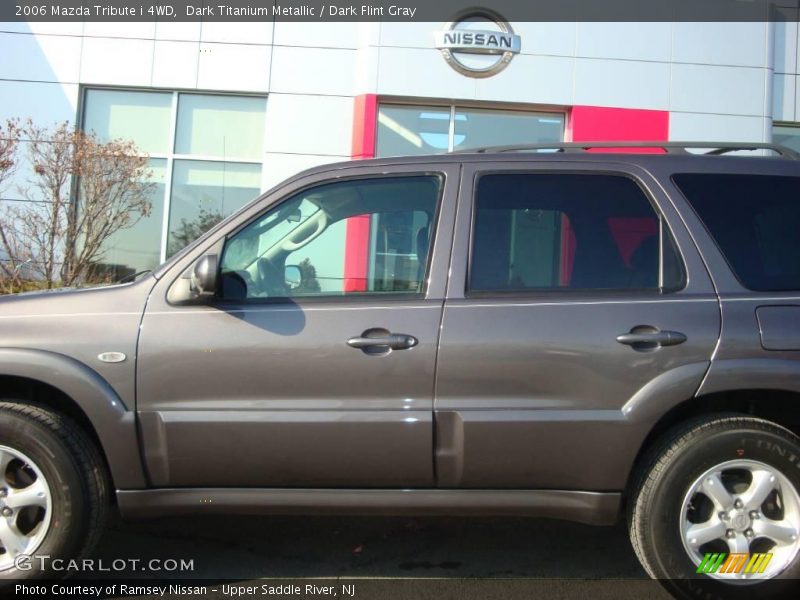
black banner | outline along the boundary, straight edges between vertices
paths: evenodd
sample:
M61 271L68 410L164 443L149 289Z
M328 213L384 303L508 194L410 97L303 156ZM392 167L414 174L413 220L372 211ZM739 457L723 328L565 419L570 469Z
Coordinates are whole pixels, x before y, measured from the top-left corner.
M751 600L756 597L760 600L794 600L797 596L797 580L773 580L760 583L755 591L752 585L739 585L708 579L686 580L612 579L481 578L433 577L428 578L384 577L331 577L232 579L114 578L84 577L78 579L18 581L0 578L0 597L19 600L37 598L56 600L118 599L123 600L190 600L200 598L215 600L245 599L282 600L525 600L540 598L551 600L568 600L588 598L595 600L667 600L674 598L681 600ZM572 561L591 561L591 553L566 559Z
M187 600L198 598L217 600L243 599L282 600L487 600L493 599L514 600L529 600L533 598L546 598L550 600L564 600L576 598L592 598L596 600L668 600L671 596L658 582L647 580L603 580L597 581L532 579L384 578L276 578L244 580L69 579L61 581L0 582L0 594L4 598L24 599L39 598L49 600L81 600L96 599Z
M319 22L356 21L397 21L436 22L449 21L476 7L491 9L509 21L570 22L614 21L626 22L723 21L797 21L800 0L486 0L483 4L474 0L156 0L3 0L0 4L0 21L114 21L118 22L155 21L315 21Z

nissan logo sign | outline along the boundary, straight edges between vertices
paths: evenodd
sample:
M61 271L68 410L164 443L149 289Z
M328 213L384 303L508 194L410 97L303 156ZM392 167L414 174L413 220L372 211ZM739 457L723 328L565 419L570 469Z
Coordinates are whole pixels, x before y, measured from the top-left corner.
M504 69L521 49L521 37L515 34L511 25L496 13L488 10L472 12L447 24L442 31L435 32L435 47L440 50L450 66L463 75L479 78L495 75Z

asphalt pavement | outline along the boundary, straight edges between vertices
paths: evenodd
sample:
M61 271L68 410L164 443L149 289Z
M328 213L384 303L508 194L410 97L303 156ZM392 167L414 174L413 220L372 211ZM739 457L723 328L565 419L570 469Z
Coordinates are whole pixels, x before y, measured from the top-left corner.
M192 560L193 571L169 575L202 580L215 592L208 597L230 597L238 591L242 597L267 597L260 585L305 584L309 581L338 586L339 598L353 590L356 598L575 598L579 597L616 598L667 597L657 585L647 580L633 553L624 526L596 527L567 522L533 519L465 518L283 517L203 516L111 524L93 556L106 561L135 558L141 561Z

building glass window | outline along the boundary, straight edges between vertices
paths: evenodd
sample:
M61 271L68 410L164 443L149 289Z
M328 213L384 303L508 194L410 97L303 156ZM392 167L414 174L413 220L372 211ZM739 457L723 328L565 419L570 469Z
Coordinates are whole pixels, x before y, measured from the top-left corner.
M559 113L546 113L508 110L466 108L451 106L420 106L383 104L379 107L376 155L383 156L418 155L468 149L484 146L497 145L544 143L555 143L563 141L564 131L564 115Z
M120 138L134 141L141 150L151 155L169 155L171 121L172 117L172 93L164 93L108 90L93 90L86 91L86 105L84 114L83 127L86 131L94 131L100 139L106 141Z
M800 124L773 124L773 142L790 148L800 153Z
M175 148L176 154L223 157L227 160L244 160L260 162L263 151L263 136L265 113L265 103L263 98L185 94L179 94Z
M131 228L119 230L107 239L102 263L94 265L93 273L101 279L118 280L144 270L153 270L161 261L162 218L164 207L166 172L166 160L150 158L149 165L153 186L150 197L152 206L150 215L142 218Z
M170 257L223 219L243 206L258 195L260 189L261 165L257 164L233 163L191 160L175 160L173 168L169 222L169 236L167 253Z
M132 228L119 232L107 242L104 268L123 274L151 269L201 235L212 226L257 196L260 190L266 102L265 97L187 93L97 89L87 89L84 96L83 129L94 132L103 140L122 138L131 140L150 156L155 188L151 216L142 219Z

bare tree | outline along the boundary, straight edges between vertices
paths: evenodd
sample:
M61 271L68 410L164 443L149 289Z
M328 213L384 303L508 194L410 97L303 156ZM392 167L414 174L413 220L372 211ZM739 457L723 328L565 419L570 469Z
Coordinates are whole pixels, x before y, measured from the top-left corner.
M14 264L28 263L30 268L49 288L59 285L70 286L85 280L94 264L102 261L105 253L104 243L116 232L134 225L151 211L150 195L154 184L149 182L148 158L140 153L132 142L121 140L102 142L94 134L76 130L66 122L50 128L37 126L29 120L20 130L27 143L26 157L33 172L27 188L21 191L29 202L7 209L0 219L0 242Z
M7 120L5 124L0 123L0 190L3 190L3 185L6 181L13 173L16 166L16 153L19 140L19 126L17 120Z
M5 125L0 124L0 195L5 191L7 182L15 172L17 164L16 156L19 140L19 126L17 120L7 120ZM15 263L12 257L0 255L0 289L6 292L15 290L19 285L22 275L20 266ZM0 227L0 238L4 237L5 232ZM0 204L8 202L0 196Z

